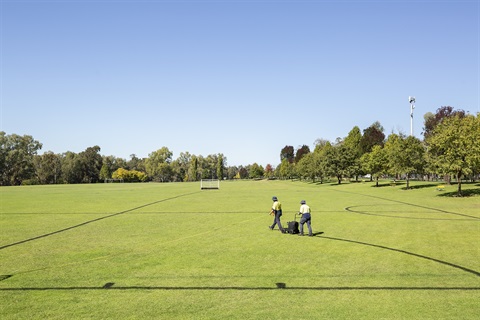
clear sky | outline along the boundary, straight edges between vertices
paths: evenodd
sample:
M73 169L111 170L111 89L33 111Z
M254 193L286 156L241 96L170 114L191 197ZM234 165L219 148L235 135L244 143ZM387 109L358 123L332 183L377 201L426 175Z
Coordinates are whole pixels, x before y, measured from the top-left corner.
M473 113L480 112L480 1L258 1L254 0L220 1L75 1L71 0L43 1L0 0L0 108L1 132L30 135L44 144L41 152L80 152L94 145L101 146L101 154L129 159L132 153L142 158L166 145L173 153L174 160L183 152L200 155L223 153L227 158L227 165L280 164L280 150L287 145L298 147L305 144L313 150L315 139L333 140L345 136L356 125L363 130L378 120L387 133L410 133L410 106L407 97L415 95L414 134L421 138L424 114L447 105Z

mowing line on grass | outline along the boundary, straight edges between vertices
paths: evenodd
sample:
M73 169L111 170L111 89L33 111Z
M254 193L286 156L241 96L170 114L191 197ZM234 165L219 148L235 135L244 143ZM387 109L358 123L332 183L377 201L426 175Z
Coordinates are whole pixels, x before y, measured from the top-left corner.
M36 240L67 231L74 229L96 222L109 218L124 214L130 212L143 208L156 204L167 201L194 194L202 192L200 190L195 192L187 193L173 197L160 200L133 208L105 216L87 221L79 224L58 230L48 233L27 239L23 240L13 243L1 246L0 245L0 250L32 241Z
M126 254L131 254L130 250L129 252L125 252L119 253L114 254L114 253L93 258L85 260L77 261L56 266L50 266L22 271L14 272L12 273L15 275L30 273L55 268L62 268L78 264L82 264L88 262L105 259L106 258L117 257ZM219 227L214 229L184 237L173 239L169 241L162 242L162 245L169 244L188 239L203 236L217 231L221 229L225 229L226 227L233 226L253 221L265 217L260 216L254 218L241 221L230 224L226 226ZM135 209L131 209L121 213L129 212ZM5 279L11 276L13 275L8 275ZM0 281L5 280L0 278ZM155 203L161 202L160 200Z
M359 193L349 191L341 190L331 190L333 191L346 193L364 196L383 200L402 204L431 210L449 214L461 216L466 217L473 219L480 220L480 217L473 216L454 212L444 210L435 208L428 207L420 205L410 203L397 200L389 199L377 196L370 195Z
M375 206L373 205L359 205L357 206L350 206L345 208L345 210L354 213L362 214L367 215L384 217L393 218L404 219L425 220L431 220L452 221L480 221L480 220L473 219L470 217L465 219L455 218L428 218L418 217L402 216L398 216L382 214L373 213L366 211L362 211L353 209L353 208L362 207L370 207ZM377 207L380 206L386 206L384 205L375 205ZM396 211L398 212L405 213L405 211ZM391 210L388 212L392 212ZM437 211L439 210L435 210L433 211Z
M480 278L480 272L452 263L434 258L422 255L407 251L380 245L363 242L359 241L340 238L324 236L318 236L321 238L338 241L340 241L357 244L378 248L405 254L424 259L428 260L455 268L459 269L466 272L470 273Z

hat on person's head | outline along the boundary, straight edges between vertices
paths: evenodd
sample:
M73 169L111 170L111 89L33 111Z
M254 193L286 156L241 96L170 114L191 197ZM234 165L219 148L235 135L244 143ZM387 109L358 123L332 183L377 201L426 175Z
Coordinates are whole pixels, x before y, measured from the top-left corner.
M306 201L305 200L301 200L300 204L303 204L301 205L306 204Z
M278 200L276 196L273 196L272 199L272 201L277 201Z

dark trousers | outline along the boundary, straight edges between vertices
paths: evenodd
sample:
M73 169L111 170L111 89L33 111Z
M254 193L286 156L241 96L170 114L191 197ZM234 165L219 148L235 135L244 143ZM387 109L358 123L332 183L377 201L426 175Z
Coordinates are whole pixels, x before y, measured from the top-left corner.
M312 233L311 222L311 218L310 214L303 214L299 223L300 225L300 234L304 235L303 234L303 227L306 222L309 231L309 235L310 235L314 234Z
M278 224L279 229L283 232L284 229L283 228L280 221L280 216L281 218L282 213L281 211L277 211L275 214L275 215L271 229L272 229Z

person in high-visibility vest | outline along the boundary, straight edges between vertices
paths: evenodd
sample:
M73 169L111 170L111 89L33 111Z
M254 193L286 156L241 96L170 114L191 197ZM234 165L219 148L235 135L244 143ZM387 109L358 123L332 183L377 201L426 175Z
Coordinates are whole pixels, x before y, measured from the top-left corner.
M271 211L271 215L275 216L274 217L273 223L270 227L269 225L270 230L273 230L276 224L277 225L278 224L279 229L282 233L286 233L285 229L282 227L281 223L280 218L282 215L282 211L281 204L276 196L273 196L272 199L273 203Z
M302 215L300 222L299 221L300 227L300 231L299 236L303 236L303 227L306 222L309 232L309 236L313 236L311 225L311 211L309 206L307 205L305 200L301 200L300 204L301 204L298 215Z

